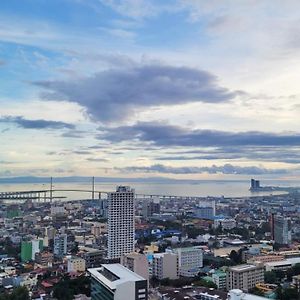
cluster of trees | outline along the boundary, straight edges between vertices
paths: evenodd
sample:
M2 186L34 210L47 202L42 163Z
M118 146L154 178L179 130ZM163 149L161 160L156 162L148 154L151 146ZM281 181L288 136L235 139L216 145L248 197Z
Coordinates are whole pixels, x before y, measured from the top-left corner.
M298 289L293 288L289 288L283 289L280 284L276 292L278 300L299 300L300 298L300 296L297 290Z
M21 251L21 249L20 245L17 246L12 243L9 237L6 237L5 240L1 241L0 244L0 254L8 254L8 255L13 257L18 258L19 255Z
M30 300L29 293L26 287L18 287L14 289L11 294L5 294L7 293L0 294L0 300Z
M75 279L70 279L69 276L64 276L62 280L55 285L53 291L53 296L59 300L72 300L74 299L74 295L79 294L84 294L88 296L90 296L90 278L86 277L79 277Z

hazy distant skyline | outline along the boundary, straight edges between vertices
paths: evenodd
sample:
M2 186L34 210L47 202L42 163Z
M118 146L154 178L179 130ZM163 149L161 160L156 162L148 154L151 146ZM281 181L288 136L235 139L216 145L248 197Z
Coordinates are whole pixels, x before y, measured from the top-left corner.
M300 66L300 2L292 0L285 1L147 0L12 0L0 2L0 130L1 136L0 159L0 177L32 175L37 176L84 176L137 177L162 176L186 179L241 179L251 177L292 179L300 176L300 87L298 77Z

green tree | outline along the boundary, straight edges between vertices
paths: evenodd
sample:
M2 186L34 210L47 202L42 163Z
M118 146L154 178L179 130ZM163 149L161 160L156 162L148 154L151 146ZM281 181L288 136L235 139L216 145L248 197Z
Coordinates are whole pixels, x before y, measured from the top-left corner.
M264 274L265 283L274 284L276 281L277 280L276 273L272 271L266 271Z
M6 294L0 295L0 300L30 300L29 293L26 287L18 287L14 289L13 290L11 294Z

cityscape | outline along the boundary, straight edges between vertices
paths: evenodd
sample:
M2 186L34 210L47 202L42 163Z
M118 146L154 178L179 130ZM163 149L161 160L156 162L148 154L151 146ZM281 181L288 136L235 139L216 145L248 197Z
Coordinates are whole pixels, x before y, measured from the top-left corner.
M101 192L101 196L95 197L98 193L94 177L86 199L76 200L52 197L54 179L50 178L49 198L43 191L1 192L1 205L0 226L1 290L4 295L17 293L26 299L118 299L164 300L169 299L200 299L205 300L224 299L277 299L279 288L283 299L290 299L298 295L300 287L300 192L292 191L276 195L257 195L242 197L201 197L137 194L132 186L117 186L115 190L110 192ZM260 182L252 178L249 182L250 189L260 186Z
M293 0L0 0L0 300L300 300L300 8L300 1Z

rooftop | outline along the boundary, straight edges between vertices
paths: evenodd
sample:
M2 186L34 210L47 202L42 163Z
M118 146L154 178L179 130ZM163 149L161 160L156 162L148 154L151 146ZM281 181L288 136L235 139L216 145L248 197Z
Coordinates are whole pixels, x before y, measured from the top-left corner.
M102 264L101 267L88 269L88 271L92 276L92 277L98 281L100 281L111 289L115 289L119 284L130 281L138 281L145 280L144 278L133 272L128 269L120 264Z

